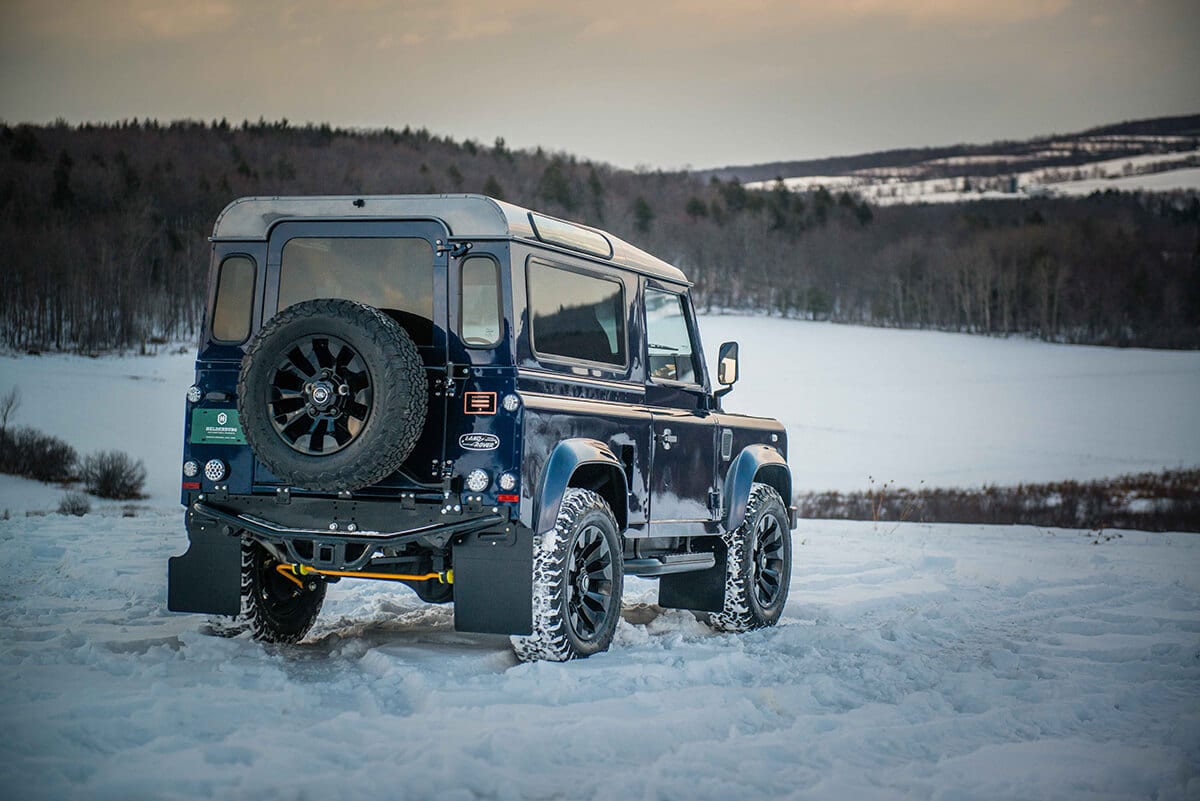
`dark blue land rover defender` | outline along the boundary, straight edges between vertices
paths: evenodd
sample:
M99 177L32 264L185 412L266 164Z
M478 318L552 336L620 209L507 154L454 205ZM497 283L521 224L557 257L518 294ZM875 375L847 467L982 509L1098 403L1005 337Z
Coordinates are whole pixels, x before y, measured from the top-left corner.
M687 280L679 270L604 232L477 195L244 198L225 208L214 227L206 323L187 400L182 489L189 548L169 564L169 609L230 617L229 627L270 643L302 639L318 615L328 584L347 577L403 582L429 603L453 603L457 630L509 634L520 659L568 660L607 650L619 619L624 575L660 577L660 606L701 611L716 629L737 632L776 623L788 597L794 517L784 429L777 421L722 413L721 400L738 376L737 344L721 345L716 393L706 370Z

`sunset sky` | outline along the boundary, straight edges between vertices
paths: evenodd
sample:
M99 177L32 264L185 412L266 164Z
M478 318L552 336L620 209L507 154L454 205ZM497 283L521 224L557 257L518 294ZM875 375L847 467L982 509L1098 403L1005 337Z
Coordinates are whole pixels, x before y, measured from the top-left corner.
M427 127L433 132L490 143L499 135L515 148L540 146L628 167L707 167L846 154L903 146L977 142L1069 131L1125 119L1200 112L1200 0L842 0L838 2L767 0L608 0L584 3L506 0L261 0L0 0L0 118L7 122L108 121L131 117L310 121L361 127Z

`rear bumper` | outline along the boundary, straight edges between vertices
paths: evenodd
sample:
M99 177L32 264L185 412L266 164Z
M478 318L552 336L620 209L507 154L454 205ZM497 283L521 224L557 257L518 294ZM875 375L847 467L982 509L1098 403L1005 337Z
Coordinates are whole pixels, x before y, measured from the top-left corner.
M168 610L234 616L240 609L242 540L250 538L284 549L290 561L310 567L354 571L366 569L380 549L413 545L448 558L453 571L455 630L504 634L529 634L532 629L532 531L491 508L442 513L440 507L404 510L394 503L347 504L326 499L306 499L311 503L276 505L272 499L253 496L231 496L218 501L194 501L185 516L189 542L187 553L168 560ZM401 530L374 524L389 521L417 524ZM314 528L310 522L331 517L336 527ZM294 524L306 520L310 526Z
M367 564L377 549L417 543L440 548L455 535L480 531L505 521L499 514L484 514L450 522L433 522L413 528L396 531L363 530L355 522L346 523L344 527L321 529L288 526L249 514L222 509L212 504L196 501L190 508L192 514L219 525L226 534L237 534L284 546L293 562L314 567L324 567L340 570L360 570Z

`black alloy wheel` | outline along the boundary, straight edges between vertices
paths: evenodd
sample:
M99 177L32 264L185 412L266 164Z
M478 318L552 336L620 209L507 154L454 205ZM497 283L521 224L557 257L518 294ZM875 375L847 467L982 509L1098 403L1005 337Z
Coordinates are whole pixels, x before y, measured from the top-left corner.
M272 426L282 440L292 449L302 454L318 456L337 452L352 442L364 428L372 411L374 392L370 373L361 355L347 343L333 336L316 334L301 337L293 342L276 365L271 382L268 404Z
M784 533L777 517L772 515L763 515L758 522L752 557L755 565L755 594L760 608L769 608L773 606L782 588L781 577L785 566Z
M753 483L741 524L721 535L726 551L724 603L722 610L706 615L707 622L718 631L742 632L775 625L781 616L788 597L792 567L792 545L787 509L779 493L772 487L762 483Z
M602 530L594 524L583 528L575 539L568 558L567 608L570 626L582 640L591 640L607 628L608 616L617 612L617 606L611 602L614 583L614 568L610 546Z

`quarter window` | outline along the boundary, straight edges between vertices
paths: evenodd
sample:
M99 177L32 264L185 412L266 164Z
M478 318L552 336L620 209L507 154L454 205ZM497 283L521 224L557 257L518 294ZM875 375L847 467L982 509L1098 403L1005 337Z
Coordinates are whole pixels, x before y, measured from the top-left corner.
M247 256L231 256L220 264L212 324L212 338L218 341L240 343L246 339L250 331L252 302L254 297L255 263Z
M651 378L693 383L697 383L695 368L695 353L681 296L648 287L645 292L648 362Z
M528 267L529 303L534 349L540 355L622 366L626 364L625 304L623 286L619 281L557 268L534 260Z
M461 283L462 299L460 324L462 341L468 346L487 347L497 343L501 335L501 314L497 264L491 258L475 256L463 260L461 270Z
M321 238L297 237L287 241L282 250L280 271L278 311L305 300L324 298L336 298L354 300L384 310L399 321L420 345L432 342L433 322L433 250L429 242L422 238Z

